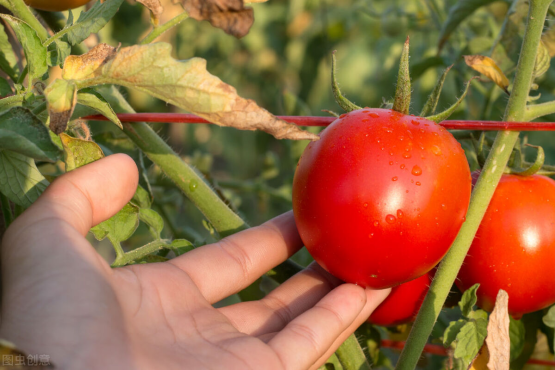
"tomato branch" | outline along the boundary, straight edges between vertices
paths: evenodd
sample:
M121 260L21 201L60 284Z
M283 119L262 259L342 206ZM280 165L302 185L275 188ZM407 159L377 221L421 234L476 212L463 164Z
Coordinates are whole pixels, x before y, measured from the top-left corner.
M170 29L178 25L183 21L189 17L188 12L183 12L177 16L162 25L155 27L139 44L143 45L151 43L164 33Z
M413 327L395 369L411 370L415 368L438 316L467 253L502 175L511 153L519 135L519 131L502 131L498 134L473 192L467 214L467 220L461 228L457 237L446 256L441 263ZM512 92L505 112L504 121L515 122L522 122L525 118L526 105L533 77L536 56L547 12L552 0L531 0L527 23L516 74Z
M24 21L36 32L39 39L43 42L48 39L48 35L47 31L37 19L33 14L27 5L21 0L0 0L0 4L12 12L14 16Z
M450 130L469 130L492 131L555 131L555 122L519 122L497 121L469 120L445 120L438 124ZM211 122L192 114L168 113L130 113L117 115L121 122L175 123L194 124L211 124ZM302 126L328 126L336 119L335 117L319 116L276 116L287 122ZM93 115L82 118L88 120L107 121L108 119L101 115ZM555 113L555 103L552 104L553 113Z

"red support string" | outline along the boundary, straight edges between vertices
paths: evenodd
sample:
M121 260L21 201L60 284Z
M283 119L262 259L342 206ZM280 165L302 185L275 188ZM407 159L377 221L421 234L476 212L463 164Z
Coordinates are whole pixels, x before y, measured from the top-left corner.
M441 345L426 344L424 350L425 353L437 355L442 356L448 356L447 349ZM383 339L385 340L381 340L381 347L402 350L405 344L405 341L398 341ZM555 366L555 361L546 360L538 359L529 359L526 363L531 364L549 366Z
M492 121L466 120L445 120L439 124L449 130L477 130L490 131L495 130L522 131L555 131L555 122L514 122ZM211 123L206 120L193 114L163 113L136 113L134 114L118 114L118 118L123 122L176 123ZM336 118L323 116L279 116L277 117L291 123L301 126L327 126L333 122ZM108 119L101 115L86 116L82 119L89 120L107 121Z

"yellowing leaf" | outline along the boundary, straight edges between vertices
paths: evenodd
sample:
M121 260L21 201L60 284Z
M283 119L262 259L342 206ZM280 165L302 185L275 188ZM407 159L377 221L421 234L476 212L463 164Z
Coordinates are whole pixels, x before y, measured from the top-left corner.
M508 301L509 297L506 291L502 290L499 290L496 300L494 309L489 318L489 322L487 328L487 334L486 343L490 354L488 364L488 368L491 370L508 370L510 362L510 342L509 329L510 321L508 311Z
M114 57L116 53L116 49L106 44L99 44L85 54L77 56L70 56L66 59L62 77L67 80L82 80L95 77L101 66Z
M501 88L508 94L509 81L503 72L498 66L494 60L486 56L476 55L467 55L469 56L464 56L466 64L473 69L477 71L490 79Z
M64 161L66 164L66 171L68 172L85 165L91 163L104 157L104 154L99 146L94 142L71 137L63 133L60 136L64 151Z
M65 63L64 79L78 79L77 86L84 87L106 84L116 84L139 90L198 115L216 124L246 130L254 130L259 129L271 134L279 139L308 140L317 140L319 136L302 130L296 126L279 119L264 109L259 107L253 100L244 99L238 95L236 89L206 71L206 61L197 57L184 61L177 61L171 57L172 45L165 43L157 43L148 45L123 48L113 56L108 55L104 62L94 58L94 67L87 68L87 55L80 58L68 58ZM84 73L74 73L78 70L88 72ZM77 69L75 63L80 64Z

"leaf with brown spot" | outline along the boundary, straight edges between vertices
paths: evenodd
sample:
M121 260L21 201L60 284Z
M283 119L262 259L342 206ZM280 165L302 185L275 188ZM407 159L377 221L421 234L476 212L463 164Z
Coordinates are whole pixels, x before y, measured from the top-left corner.
M252 100L242 98L237 93L236 89L210 74L206 69L206 60L199 58L194 58L184 61L177 61L171 57L172 45L165 43L157 43L146 45L123 48L110 60L96 71L81 81L77 82L78 86L90 86L106 84L114 84L140 90L204 118L216 124L244 130L262 130L280 139L305 140L318 140L319 136L302 130L298 127L279 119L266 110L260 107ZM65 63L66 68L72 69L71 60Z
M510 363L510 342L509 329L510 321L508 311L508 301L509 297L506 291L502 290L499 290L494 309L489 318L489 321L487 329L488 335L486 339L486 343L490 354L488 364L488 368L491 370L508 370Z
M65 131L75 108L77 101L77 88L74 82L61 79L56 79L44 92L48 103L49 121L50 119L49 127L55 134L59 134Z
M249 31L254 21L254 13L252 8L245 8L243 0L182 0L185 11L187 11L191 18L198 20L208 20L212 25L225 31L225 32L238 38L244 37Z
M66 60L64 64L63 74L62 77L67 80L81 80L95 77L100 68L101 67L116 55L117 49L106 44L99 44L87 53L79 56L69 56Z

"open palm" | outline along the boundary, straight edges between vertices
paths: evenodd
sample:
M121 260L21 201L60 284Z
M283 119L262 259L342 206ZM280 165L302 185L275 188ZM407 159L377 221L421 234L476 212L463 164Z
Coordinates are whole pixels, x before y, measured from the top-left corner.
M11 341L30 354L48 354L59 369L305 369L319 366L361 324L387 295L388 291L372 291L350 284L343 284L314 264L289 280L260 301L246 302L216 309L212 304L248 286L264 273L296 252L302 245L291 213L285 214L265 224L197 249L168 262L111 269L84 238L91 227L111 217L131 198L137 185L137 170L132 160L124 155L114 155L66 174L52 184L36 203L14 222L4 236L1 253L2 295L0 337Z

